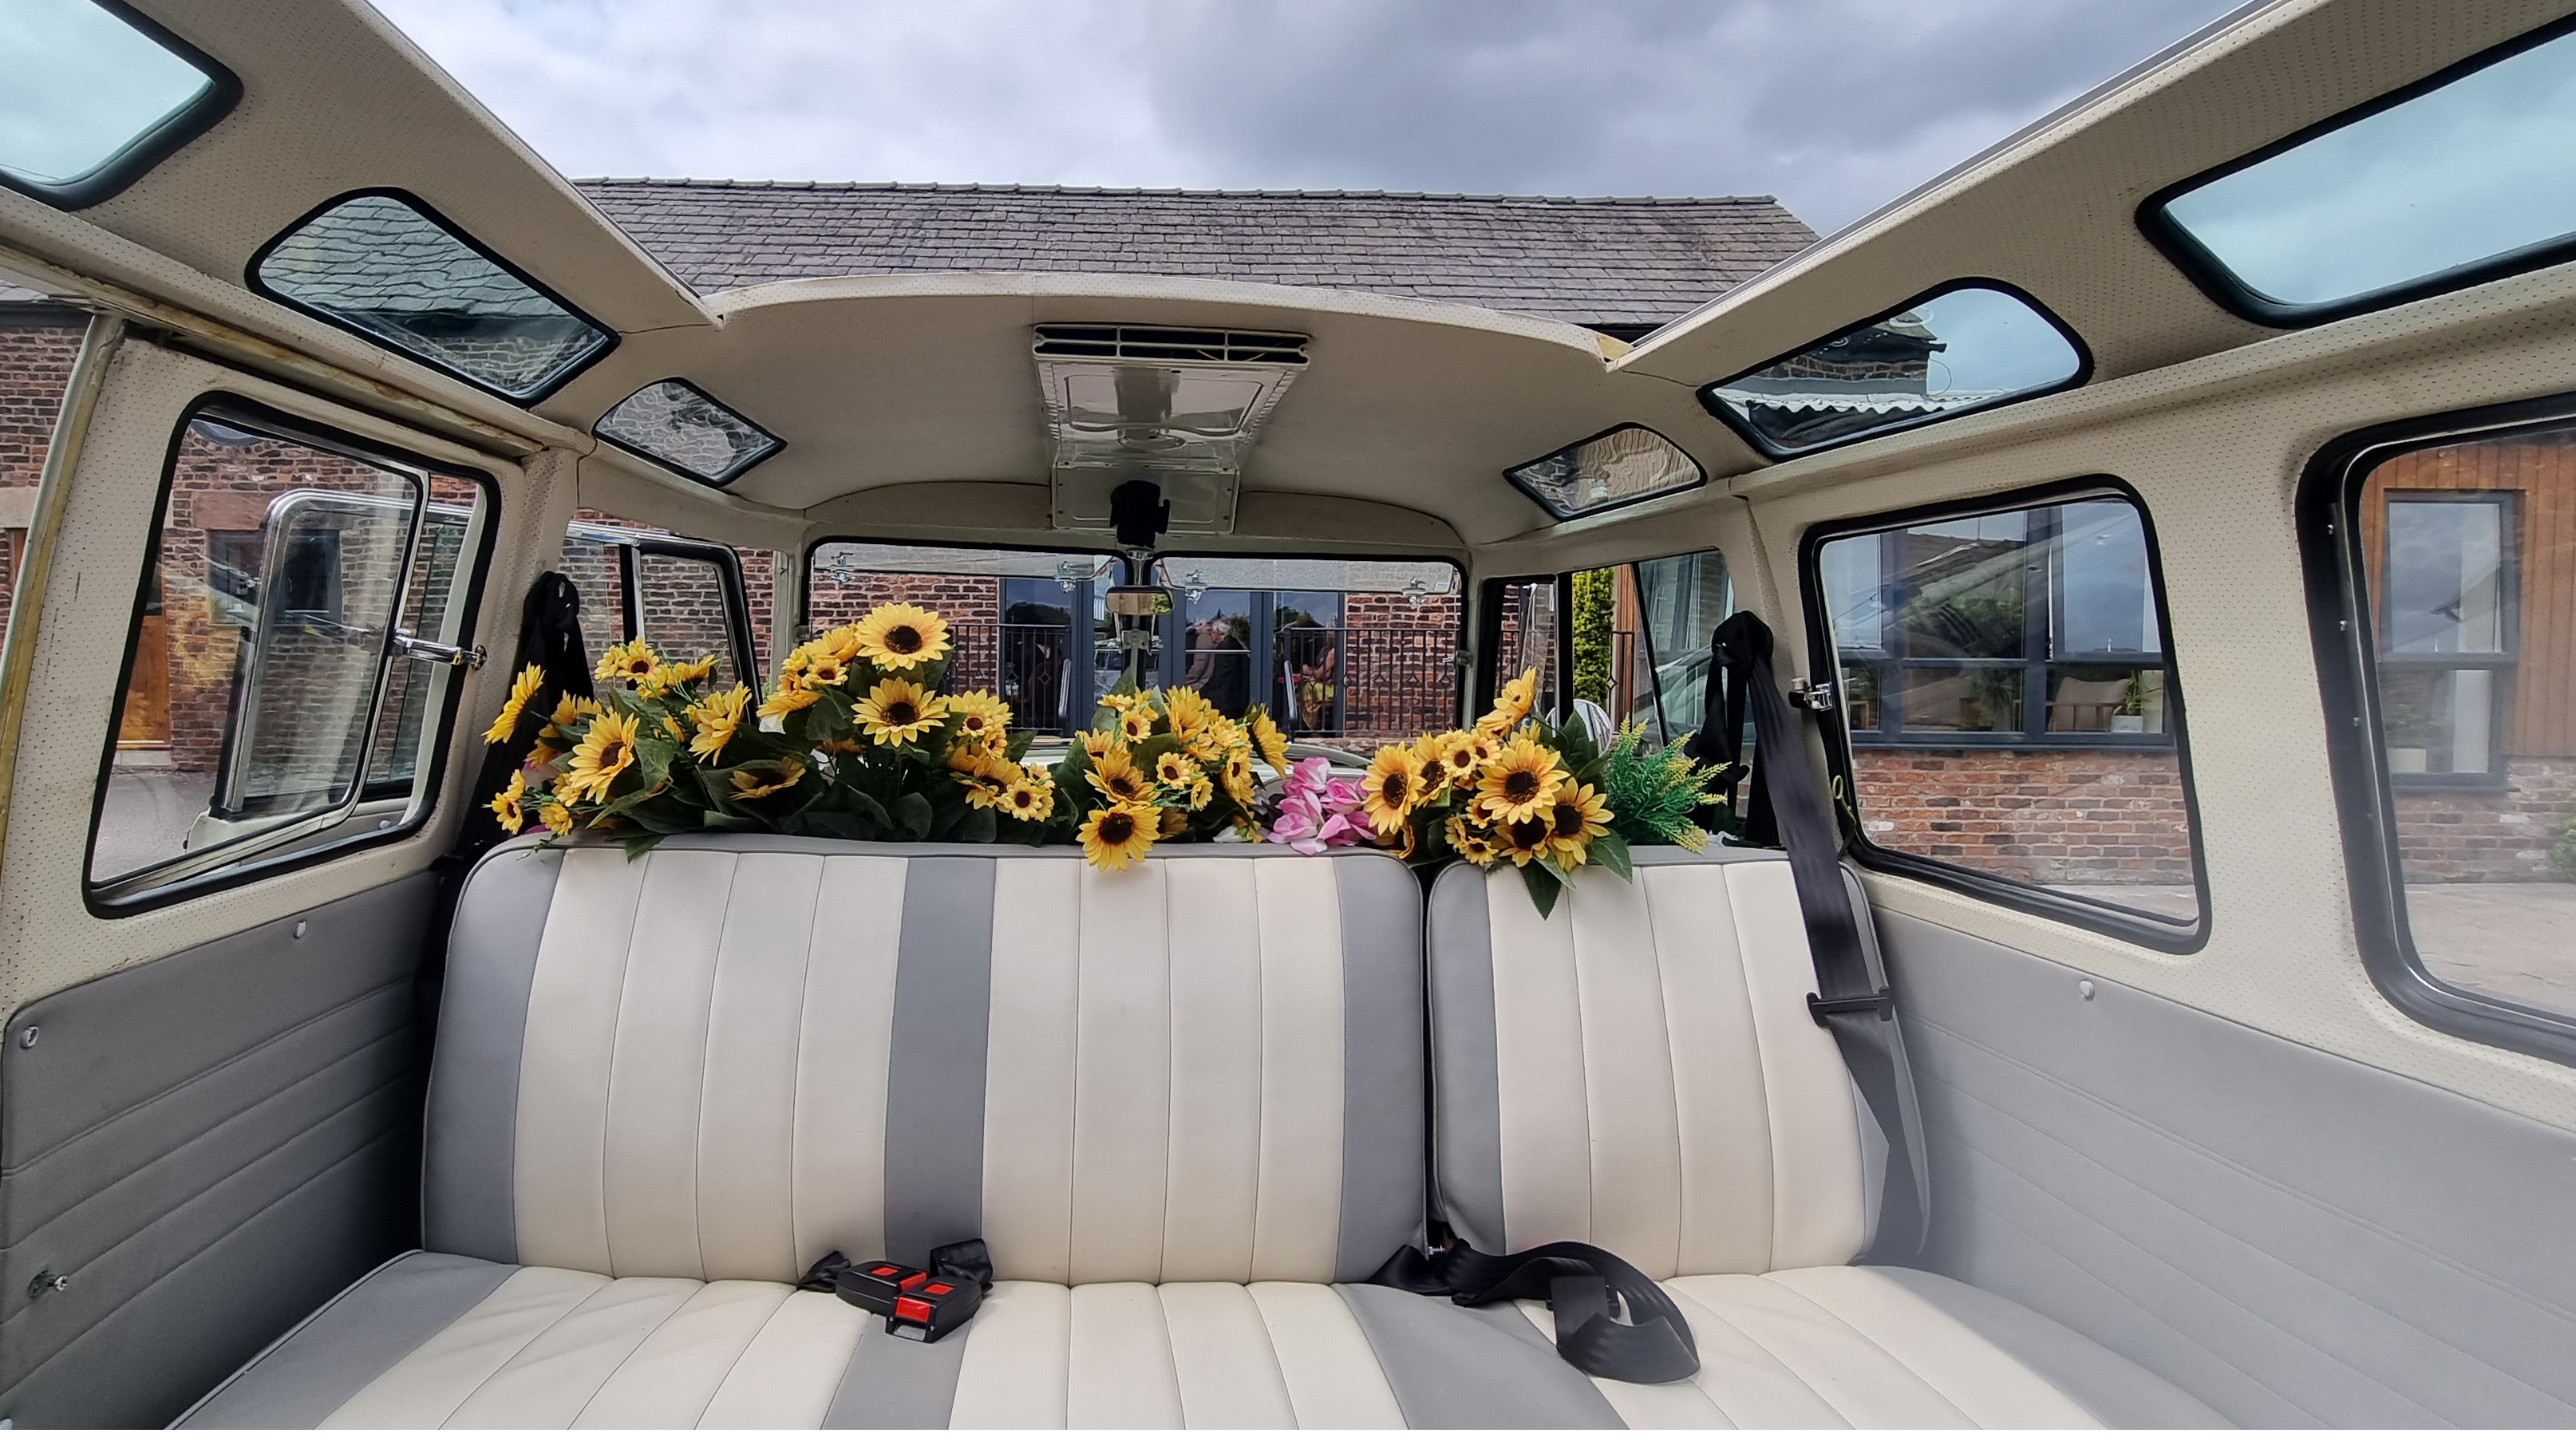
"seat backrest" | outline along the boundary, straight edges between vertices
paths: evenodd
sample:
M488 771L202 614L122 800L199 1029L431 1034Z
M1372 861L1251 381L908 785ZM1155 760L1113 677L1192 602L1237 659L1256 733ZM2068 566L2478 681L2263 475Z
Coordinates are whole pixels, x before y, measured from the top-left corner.
M423 1238L432 1250L609 1274L792 1281L827 1251L919 1263L934 1245L982 1235L1003 1277L1063 1283L1360 1279L1418 1232L1423 1212L1421 894L1400 862L1367 852L1309 858L1263 846L1163 847L1124 873L1097 872L1069 848L869 845L769 836L675 838L630 863L616 847L502 848L475 868L453 930L427 1125Z
M1429 904L1435 1171L1446 1219L1473 1247L1511 1253L1563 1238L1605 1246L1655 1277L1846 1264L1864 1247L1866 1213L1861 1123L1850 1078L1833 1038L1805 1009L1815 978L1789 864L1778 853L1712 848L1703 857L1664 847L1638 849L1634 884L1594 868L1542 919L1515 871L1453 866L1437 879Z

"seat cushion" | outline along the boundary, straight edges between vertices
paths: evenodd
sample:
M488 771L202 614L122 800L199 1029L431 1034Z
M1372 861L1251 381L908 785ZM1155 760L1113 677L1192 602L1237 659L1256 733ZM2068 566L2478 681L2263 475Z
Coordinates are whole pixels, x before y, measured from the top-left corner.
M179 1422L182 1428L1421 1428L2202 1426L2217 1418L2175 1389L2044 1319L1943 1279L1849 1268L1676 1280L1668 1285L1693 1325L1705 1366L1691 1383L1646 1386L1589 1379L1554 1355L1548 1314L1536 1303L1470 1309L1373 1285L997 1282L975 1320L936 1345L900 1339L836 1297L763 1281L622 1278L414 1252L385 1265L247 1366ZM1965 1319L2004 1322L2017 1354L1980 1335Z
M632 862L617 847L502 848L477 865L458 906L428 1110L423 1244L441 1253L607 1275L792 1282L828 1250L918 1263L938 1244L982 1236L1002 1276L1059 1283L1362 1279L1421 1229L1424 1147L1420 891L1401 862L1370 851L1311 858L1260 846L1165 847L1124 873L1092 870L1069 848L874 845L758 836L677 837Z

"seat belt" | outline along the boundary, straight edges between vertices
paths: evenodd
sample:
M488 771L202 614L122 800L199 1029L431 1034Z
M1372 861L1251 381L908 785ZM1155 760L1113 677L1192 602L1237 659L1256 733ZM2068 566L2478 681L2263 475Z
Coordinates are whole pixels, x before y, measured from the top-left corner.
M1727 710L1724 740L1710 748L1736 749L1748 701L1755 735L1752 809L1758 833L1764 813L1789 858L1818 984L1807 999L1811 1016L1833 1034L1862 1097L1885 1138L1889 1158L1879 1220L1866 1257L1899 1262L1920 1252L1928 1230L1929 1180L1920 1111L1891 991L1867 951L1842 869L1836 827L1806 753L1803 723L1780 689L1773 671L1773 635L1751 612L1739 612L1716 627L1711 654L1725 669Z
M1701 1367L1691 1331L1680 1309L1646 1274L1607 1250L1585 1243L1559 1241L1511 1255L1486 1255L1458 1241L1431 1255L1409 1245L1398 1250L1368 1281L1427 1296L1447 1296L1464 1307L1544 1296L1553 1315L1558 1355L1590 1375L1636 1383L1674 1382L1694 1376Z

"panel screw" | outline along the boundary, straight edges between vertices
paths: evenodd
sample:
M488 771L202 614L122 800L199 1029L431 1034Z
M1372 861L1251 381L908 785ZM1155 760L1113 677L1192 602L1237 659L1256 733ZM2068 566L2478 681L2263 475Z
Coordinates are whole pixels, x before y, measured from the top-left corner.
M47 1292L61 1293L67 1290L72 1282L68 1275L55 1273L49 1269L39 1271L30 1283L28 1289L28 1296L31 1300L40 1298Z
M2093 981L2087 979L2078 981L2078 990L2081 997L2088 1001L2094 999L2096 995L2096 987Z
M292 934L295 939L303 939L308 931L307 922L300 921L295 924Z
M39 1026L35 1024L30 1024L23 1029L20 1035L19 1043L23 1049L32 1048L37 1044L40 1032Z

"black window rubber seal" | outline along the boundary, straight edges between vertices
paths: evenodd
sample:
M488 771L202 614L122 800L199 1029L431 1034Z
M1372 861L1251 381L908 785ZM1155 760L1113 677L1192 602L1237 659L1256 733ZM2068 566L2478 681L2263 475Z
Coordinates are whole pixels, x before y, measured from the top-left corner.
M245 89L237 75L230 69L122 0L89 0L117 20L201 72L211 82L205 94L133 138L87 175L57 186L0 174L0 184L66 211L78 211L113 198L181 148L221 122L241 100Z

